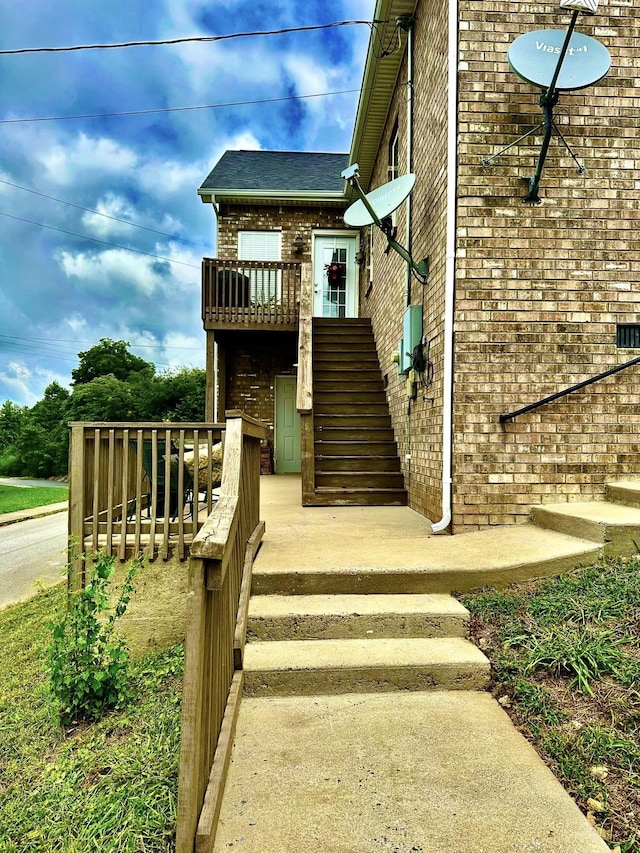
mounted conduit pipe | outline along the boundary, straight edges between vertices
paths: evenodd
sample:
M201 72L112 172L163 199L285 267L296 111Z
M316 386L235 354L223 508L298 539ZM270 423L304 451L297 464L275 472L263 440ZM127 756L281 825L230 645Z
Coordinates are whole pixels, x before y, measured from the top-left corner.
M449 2L448 48L448 119L447 142L447 199L444 340L442 451L442 518L432 526L432 533L443 532L451 523L452 511L452 439L453 373L454 299L455 285L457 157L458 48L458 2Z

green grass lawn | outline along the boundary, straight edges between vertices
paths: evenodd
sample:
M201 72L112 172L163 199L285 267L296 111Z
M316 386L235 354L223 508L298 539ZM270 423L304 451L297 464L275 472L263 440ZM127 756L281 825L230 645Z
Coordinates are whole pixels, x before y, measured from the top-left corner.
M50 635L45 623L58 616L66 601L65 586L55 587L28 601L0 611L0 835L1 853L98 853L138 853L166 853L174 850L183 655L182 645L131 663L134 698L124 710L108 713L98 723L77 725L64 730L56 723L56 709L51 698L45 666Z
M549 580L517 585L503 592L487 589L459 597L472 614L472 638L492 661L493 693L522 732L529 738L605 840L623 853L640 853L640 558L612 560Z
M0 514L12 512L51 504L68 500L68 487L17 487L0 484Z

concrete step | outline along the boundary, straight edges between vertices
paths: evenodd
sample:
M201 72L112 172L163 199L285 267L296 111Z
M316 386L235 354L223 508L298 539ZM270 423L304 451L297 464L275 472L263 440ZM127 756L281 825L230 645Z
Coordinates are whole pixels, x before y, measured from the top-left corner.
M620 481L606 484L606 496L608 501L635 507L640 507L640 481Z
M348 639L259 642L246 644L244 660L244 692L249 696L318 695L361 692L384 692L398 690L469 690L484 689L489 681L490 662L472 643L461 638L406 639Z
M366 595L252 596L249 607L248 636L252 639L276 641L285 640L359 638L365 639L392 638L465 637L470 614L457 600L448 595L391 595Z
M531 508L531 518L539 526L579 538L601 543L604 547L604 554L608 556L623 556L636 554L640 546L640 509L630 506L603 501L601 502L581 502L539 505Z
M305 517L311 525L303 538L283 535L276 540L266 537L252 569L252 594L358 594L449 593L453 590L466 591L487 585L504 587L513 582L557 574L597 560L603 550L603 544L570 536L530 524L516 525L448 537L428 535L429 523L417 516L406 516L398 509L377 508L357 510L336 518L319 509L317 514ZM359 513L375 513L376 525L367 527ZM392 520L395 516L404 522L396 527ZM350 548L343 547L345 536L349 536Z

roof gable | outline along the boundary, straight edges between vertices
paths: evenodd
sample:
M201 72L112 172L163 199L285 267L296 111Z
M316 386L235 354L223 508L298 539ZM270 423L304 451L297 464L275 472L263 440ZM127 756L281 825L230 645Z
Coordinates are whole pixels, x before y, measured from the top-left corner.
M344 196L344 181L340 174L348 164L348 154L241 150L237 151L226 151L200 187L199 194L219 197L235 196L239 193L258 197L263 194L271 195L328 194L335 197Z

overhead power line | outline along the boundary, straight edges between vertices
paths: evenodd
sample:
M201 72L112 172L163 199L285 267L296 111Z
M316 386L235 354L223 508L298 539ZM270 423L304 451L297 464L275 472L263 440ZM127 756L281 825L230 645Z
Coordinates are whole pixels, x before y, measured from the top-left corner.
M0 343L2 343L4 338L8 338L13 341L31 341L35 343L50 344L88 344L95 345L95 340L89 340L85 338L27 338L16 335L4 335L0 334ZM194 352L202 352L202 347L172 347L162 343L156 344L144 344L134 343L130 345L137 348L150 349L168 349L183 350L190 350Z
M0 215L14 220L48 229L54 231L83 239L89 240L96 243L113 247L138 254L169 262L174 264L178 264L196 269L201 269L197 265L167 257L158 255L129 247L102 240L86 235L73 232L43 223L24 218L0 211Z
M95 339L60 339L29 337L0 334L0 342L4 339L8 339L19 342L24 341L39 343L49 343L53 344L62 343L96 345ZM170 350L177 350L181 351L185 350L202 352L203 347L170 346L162 343L152 344L134 343L131 345L137 348L148 348Z
M133 41L121 43L77 45L73 46L36 48L26 48L0 51L0 55L8 55L38 53L49 53L136 47L170 45L188 43L207 43L240 38L279 35L283 34L321 30L354 25L363 25L371 26L373 22L366 20L350 20L310 26L287 28L268 31L254 31L212 36L183 37L174 39L158 40Z
M0 119L0 124L30 123L37 122L123 117L164 113L208 110L249 105L255 105L316 98L355 93L362 91L358 89L339 90L330 92L316 93L301 95L286 96L275 98L259 99L212 104L167 108L156 108L106 113L56 116L34 117L7 119Z
M166 237L172 240L179 241L195 246L210 248L208 245L199 243L192 241L132 222L128 220L106 214L96 210L37 191L0 178L0 183L22 190L26 192L76 208L110 220L118 222L156 234Z

